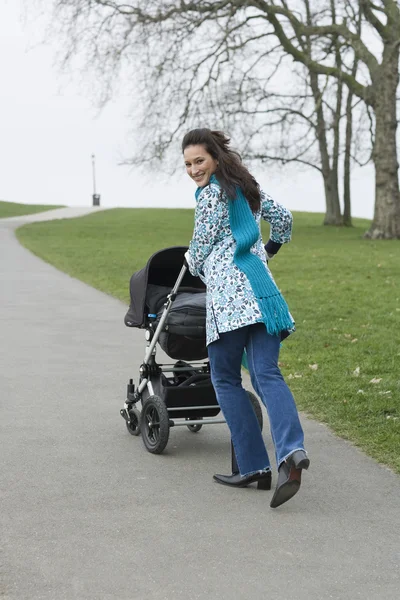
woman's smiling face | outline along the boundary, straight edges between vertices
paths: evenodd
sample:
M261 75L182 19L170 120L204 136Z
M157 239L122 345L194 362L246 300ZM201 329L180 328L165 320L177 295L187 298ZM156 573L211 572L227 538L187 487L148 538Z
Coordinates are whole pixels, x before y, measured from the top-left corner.
M203 187L209 183L210 177L216 172L218 165L218 161L215 159L208 153L203 145L192 145L185 148L184 153L184 158L187 174L194 180L198 187Z

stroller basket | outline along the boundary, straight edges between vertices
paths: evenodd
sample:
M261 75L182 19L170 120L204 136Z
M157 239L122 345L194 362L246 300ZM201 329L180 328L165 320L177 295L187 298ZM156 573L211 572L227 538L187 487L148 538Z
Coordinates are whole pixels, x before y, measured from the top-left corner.
M197 374L191 376L178 386L164 387L164 401L170 415L174 418L180 418L201 419L204 417L215 417L220 411L215 395L209 374ZM210 403L214 408L208 408L204 407L205 401L207 397L207 404ZM202 406L202 409L195 409L200 406ZM190 396L189 407L188 400Z

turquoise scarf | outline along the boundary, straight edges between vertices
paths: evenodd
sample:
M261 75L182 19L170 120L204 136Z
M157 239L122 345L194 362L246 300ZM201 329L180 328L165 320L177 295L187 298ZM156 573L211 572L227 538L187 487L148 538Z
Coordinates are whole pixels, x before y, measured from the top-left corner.
M260 257L254 254L250 250L257 241L260 235L259 229L248 202L244 196L240 187L236 187L236 197L228 201L230 225L236 245L234 256L234 263L247 277L254 293L265 325L268 333L272 335L278 335L283 331L293 329L293 321L286 302ZM211 183L219 184L214 174L210 179ZM201 190L197 189L196 197Z

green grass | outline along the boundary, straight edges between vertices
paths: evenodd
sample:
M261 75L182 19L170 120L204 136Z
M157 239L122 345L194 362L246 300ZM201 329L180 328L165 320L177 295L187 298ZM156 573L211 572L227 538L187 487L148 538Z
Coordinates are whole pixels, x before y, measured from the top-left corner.
M366 241L361 236L370 223L356 219L354 229L321 227L322 214L296 213L293 241L283 248L271 264L271 268L296 320L297 332L284 342L280 358L282 370L290 385L300 408L316 419L325 423L340 436L350 440L376 459L400 473L400 241ZM154 251L173 245L186 245L190 239L193 226L193 210L116 209L77 219L31 224L17 230L19 240L35 253L60 269L128 303L129 297L128 287L131 274L143 266ZM264 225L263 235L268 239L268 226Z
M10 202L0 201L0 218L5 218L17 216L22 216L35 213L42 212L58 208L61 206L51 205L30 205L15 203Z

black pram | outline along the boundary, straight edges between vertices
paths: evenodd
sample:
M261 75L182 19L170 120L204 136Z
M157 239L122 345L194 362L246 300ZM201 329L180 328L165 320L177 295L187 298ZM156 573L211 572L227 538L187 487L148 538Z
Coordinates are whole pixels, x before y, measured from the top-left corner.
M130 282L131 303L125 318L126 326L144 329L147 343L145 357L139 369L139 382L136 388L132 379L128 382L127 397L124 407L120 412L125 420L129 433L135 436L140 434L148 451L158 454L164 450L168 442L170 427L184 425L192 432L199 432L203 424L226 422L221 418L215 419L220 410L211 381L206 344L206 288L200 278L192 276L187 268L184 258L187 247L171 247L155 253L144 268L132 275ZM155 359L157 341L168 356L177 361L173 364L158 364ZM248 392L261 426L262 414L260 405L255 395ZM140 401L143 407L140 413L136 405Z

